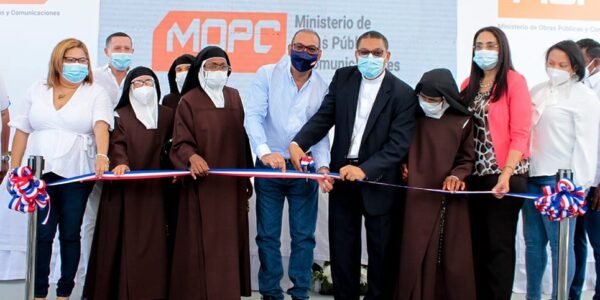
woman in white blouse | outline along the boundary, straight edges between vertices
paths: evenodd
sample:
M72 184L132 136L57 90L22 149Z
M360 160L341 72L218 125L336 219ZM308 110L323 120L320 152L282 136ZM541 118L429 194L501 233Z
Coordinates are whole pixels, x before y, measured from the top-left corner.
M549 80L532 87L531 92L533 105L532 128L532 137L528 189L530 193L541 194L542 187L547 185L554 186L556 179L555 175L558 169L571 169L574 174L574 182L577 186L590 187L594 179L597 156L598 134L600 123L600 101L593 91L581 83L585 73L585 65L582 52L573 41L562 41L549 48L546 54L546 69ZM552 298L556 299L558 251L558 222L552 222L536 210L533 201L526 201L523 206L524 227L523 228L526 247L527 299L541 299L541 283L547 260L546 247L549 241L551 245L553 281ZM570 283L573 277L575 262L573 250L574 219L572 219L570 228L569 263L568 278Z
M12 168L20 166L25 152L31 155L40 155L44 157L45 163L42 178L48 182L91 172L95 172L98 177L108 170L109 162L107 155L109 135L109 130L113 122L112 105L108 96L102 88L94 84L92 75L89 71L90 65L88 50L83 42L73 38L63 40L56 45L51 55L47 80L37 82L28 90L23 102L22 114L15 117L9 124L16 130L12 145ZM35 299L45 299L48 291L48 281L52 244L58 226L59 232L61 263L61 277L57 285L57 299L68 299L74 286L74 280L80 257L80 229L88 196L92 189L93 182L78 182L47 188L51 201L52 208L46 225L40 224L46 216L45 212L38 214L35 290Z

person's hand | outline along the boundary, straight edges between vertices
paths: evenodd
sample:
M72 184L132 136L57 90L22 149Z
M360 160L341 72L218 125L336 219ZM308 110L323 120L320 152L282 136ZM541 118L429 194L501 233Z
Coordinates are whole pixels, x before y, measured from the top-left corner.
M129 172L130 170L130 169L127 165L123 164L116 166L112 171L116 176L120 176L124 174L125 172Z
M340 169L340 178L343 180L353 181L360 180L364 180L366 177L366 175L362 169L356 166L350 165L346 165Z
M505 194L509 192L510 190L510 183L509 185L511 175L507 173L503 173L499 176L497 184L492 188L492 192L495 192L494 196L499 199L503 198Z
M305 152L295 143L290 143L289 147L290 159L296 170L301 172L307 170L303 170L301 164L301 159L306 156Z
M207 176L208 174L209 168L207 163L201 156L197 154L193 154L189 159L190 165L190 169L192 178L195 180L197 179L197 176Z
M450 192L463 191L465 190L465 182L460 180L458 177L451 175L445 178L442 189L450 191Z
M261 157L261 161L265 166L269 166L274 169L279 169L283 172L287 171L286 170L286 165L285 160L281 154L279 153L269 153L271 154L266 154Z
M3 180L7 173L10 168L9 167L9 162L7 161L3 161L1 162L0 177L0 183Z
M101 178L103 174L109 170L109 166L110 162L107 156L105 155L96 155L95 166L95 174L97 178Z
M407 164L403 163L402 165L401 163L401 172L402 180L405 182L409 181L408 180L408 169Z
M592 195L590 206L592 210L597 211L599 211L600 209L600 183L595 189L594 195Z
M322 192L326 193L330 192L333 188L333 184L335 183L335 179L334 178L329 176L330 171L329 168L325 167L320 167L317 171L317 173L325 174L323 178L317 180L319 185Z

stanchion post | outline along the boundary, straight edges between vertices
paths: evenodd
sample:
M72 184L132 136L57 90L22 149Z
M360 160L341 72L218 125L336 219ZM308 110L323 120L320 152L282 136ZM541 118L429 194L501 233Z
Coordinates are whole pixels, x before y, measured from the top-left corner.
M569 246L570 240L569 236L570 226L570 218L565 218L559 222L558 259L558 265L557 300L568 300L569 287L568 280L568 268ZM566 179L573 180L573 172L569 169L559 169L557 175L557 180Z
M27 259L26 289L25 296L25 300L34 300L34 291L35 269L36 256L37 234L37 216L38 212L36 208L33 213L29 214L28 224ZM44 166L44 160L42 156L30 156L28 159L28 165L31 169L37 179L40 179Z

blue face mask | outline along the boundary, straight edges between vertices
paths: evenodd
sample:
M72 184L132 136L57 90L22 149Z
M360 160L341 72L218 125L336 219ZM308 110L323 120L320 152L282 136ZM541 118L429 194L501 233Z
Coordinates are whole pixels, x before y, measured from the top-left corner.
M88 75L88 67L86 64L72 63L63 63L63 69L62 74L63 78L72 83L77 84L83 81Z
M482 70L487 71L492 69L497 65L498 61L498 52L493 50L477 50L474 55L473 60Z
M318 54L311 55L305 51L298 51L292 50L290 55L292 64L295 69L300 72L305 72L310 70L316 65Z
M127 69L130 65L132 60L132 54L130 53L112 53L111 56L111 65L119 71L123 71Z
M383 72L384 66L384 58L380 57L375 57L371 54L367 55L369 56L363 57L359 57L357 66L359 70L364 77L368 79L373 79L379 76Z

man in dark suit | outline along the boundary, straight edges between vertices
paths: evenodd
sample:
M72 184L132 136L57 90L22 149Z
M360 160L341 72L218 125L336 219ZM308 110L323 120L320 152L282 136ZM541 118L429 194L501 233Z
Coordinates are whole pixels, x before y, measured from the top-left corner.
M333 186L333 180L328 178L319 182L322 190L330 193L329 214L329 236L332 271L336 299L359 299L359 289L361 254L361 222L364 215L367 235L367 247L369 256L368 277L368 292L365 299L390 299L392 288L395 253L390 253L392 232L397 232L391 222L399 217L395 210L398 206L398 190L381 185L353 182L363 180L394 184L399 182L401 177L399 164L407 154L415 123L414 113L418 102L413 89L385 69L390 57L387 39L380 32L370 31L358 37L356 53L357 66L341 68L336 71L320 109L303 127L290 144L290 157L296 168L300 170L300 160L305 154L302 149L308 149L324 137L333 125L335 132L331 155L331 171L340 173L342 180Z

